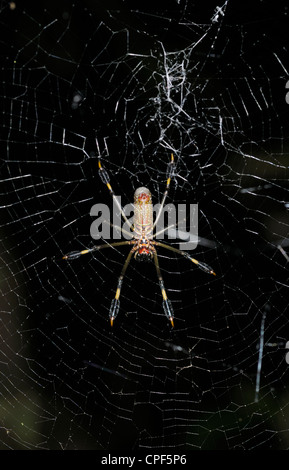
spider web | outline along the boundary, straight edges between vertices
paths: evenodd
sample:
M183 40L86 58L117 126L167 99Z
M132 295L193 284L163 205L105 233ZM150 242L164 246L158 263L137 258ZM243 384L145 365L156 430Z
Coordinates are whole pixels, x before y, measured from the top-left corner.
M189 1L167 1L150 9L146 2L103 2L51 1L37 5L33 2L1 2L1 101L2 105L1 158L1 202L0 435L0 449L109 449L158 450L288 448L288 365L285 360L288 331L288 105L286 101L288 8L280 2L257 1L248 8L236 2L202 2L202 8ZM162 309L162 298L153 264L130 263L121 294L121 308L112 330L108 321L109 309L128 247L107 249L66 262L62 260L63 254L92 247L90 207L99 202L112 207L111 197L97 172L98 156L110 174L112 187L124 205L132 202L136 187L149 186L155 203L160 202L165 188L167 163L172 152L177 163L168 199L168 203L199 203L199 244L191 255L213 267L218 275L213 279L179 256L163 250L157 251L165 285L175 312L175 329L170 327Z

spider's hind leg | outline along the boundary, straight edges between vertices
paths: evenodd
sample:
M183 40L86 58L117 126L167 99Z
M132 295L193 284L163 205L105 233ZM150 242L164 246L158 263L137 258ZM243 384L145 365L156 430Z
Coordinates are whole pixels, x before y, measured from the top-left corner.
M212 268L207 264L203 262L201 262L190 256L189 253L171 246L164 243L159 242L155 241L153 245L158 246L174 252L183 256L191 261L196 265L203 271L209 274L216 276L216 274Z
M120 301L119 299L124 276L128 266L131 260L131 258L135 251L135 248L132 248L128 255L124 264L120 275L118 279L118 282L116 291L115 296L111 303L109 314L109 315L111 326L113 326L114 319L115 319L119 312L120 306Z
M174 328L174 313L171 301L168 299L164 285L164 283L159 266L158 257L155 249L153 252L155 267L156 267L157 275L161 291L163 298L163 306L164 312L166 316L171 323L171 324Z

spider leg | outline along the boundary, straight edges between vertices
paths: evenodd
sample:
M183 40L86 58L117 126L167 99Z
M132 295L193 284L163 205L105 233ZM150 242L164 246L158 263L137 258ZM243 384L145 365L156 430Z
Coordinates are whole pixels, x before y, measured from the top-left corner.
M176 228L180 225L179 224L181 221L177 221L179 222L170 225L164 228L163 228L157 232L153 235L153 238L157 238L159 235L167 231L172 228ZM182 221L185 221L185 217L184 219Z
M99 170L98 170L100 178L101 178L102 182L106 185L110 192L112 196L112 197L121 213L125 221L132 230L132 225L127 218L122 207L121 207L120 203L113 190L110 184L110 178L108 172L102 167L100 159L98 161Z
M113 224L112 223L105 220L104 219L103 223L107 223L106 224L111 226L111 227L116 229L117 230L121 233L127 235L131 238L133 238L133 233L131 232L126 231L124 228Z
M85 249L81 251L74 251L67 254L62 257L62 259L69 260L76 259L80 257L82 255L94 252L105 248L109 248L119 246L132 244L135 242L133 241L124 241L120 242L115 242L110 244L108 243L101 245L97 245L89 249Z
M168 299L164 285L164 283L161 272L159 266L158 258L155 248L153 251L154 261L157 273L157 275L161 291L163 298L163 308L166 316L170 321L173 327L174 327L174 320L173 322L174 315L173 308L170 300Z
M203 262L201 262L192 257L186 252L161 242L153 241L152 243L157 246L170 250L183 256L191 261L199 267L200 269L209 274L215 275L216 277L216 274L212 268L210 266Z
M167 167L167 182L166 189L163 195L162 201L153 226L153 228L156 226L159 219L164 206L165 201L168 194L169 189L170 185L171 179L173 175L175 167L174 157L172 153L171 155L171 159Z
M121 273L118 279L117 287L115 295L115 298L112 300L110 308L109 315L111 326L113 326L113 322L117 315L118 315L120 306L120 301L119 299L122 285L124 276L131 259L132 256L136 250L134 246L130 251L123 266Z
M164 228L154 234L153 237L154 238L158 237L159 235L165 232L171 228L175 228L176 226L176 224L171 224L171 225Z

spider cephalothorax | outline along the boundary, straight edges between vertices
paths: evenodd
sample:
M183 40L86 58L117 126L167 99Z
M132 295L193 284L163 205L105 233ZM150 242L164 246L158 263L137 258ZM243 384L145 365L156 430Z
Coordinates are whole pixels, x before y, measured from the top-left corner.
M136 248L137 248L134 257L136 261L148 262L153 260L154 247L151 244L149 240L145 238L139 241L138 242Z

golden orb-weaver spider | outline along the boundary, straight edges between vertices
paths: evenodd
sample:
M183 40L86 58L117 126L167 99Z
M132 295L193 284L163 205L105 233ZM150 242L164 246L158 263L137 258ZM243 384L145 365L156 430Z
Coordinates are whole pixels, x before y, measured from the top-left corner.
M129 264L133 255L137 261L148 261L153 260L156 268L158 280L163 299L163 311L173 327L174 325L174 314L172 305L170 300L168 299L159 265L156 247L160 247L177 253L185 257L191 261L201 269L207 273L215 275L213 269L205 263L198 261L186 252L166 244L153 240L157 234L154 231L162 211L169 190L171 179L173 175L175 167L174 157L171 153L171 159L167 167L167 180L166 187L155 221L153 221L153 209L151 192L147 188L143 187L137 188L134 194L134 214L133 225L129 222L110 184L110 180L108 172L102 167L100 158L98 162L99 168L99 174L102 181L107 186L125 221L129 226L133 234L133 239L114 243L95 246L91 248L80 251L74 251L62 257L66 260L75 259L84 254L91 253L106 248L127 245L133 245L127 257L118 280L115 296L111 303L109 315L111 326L119 312L120 306L120 295L124 277Z

